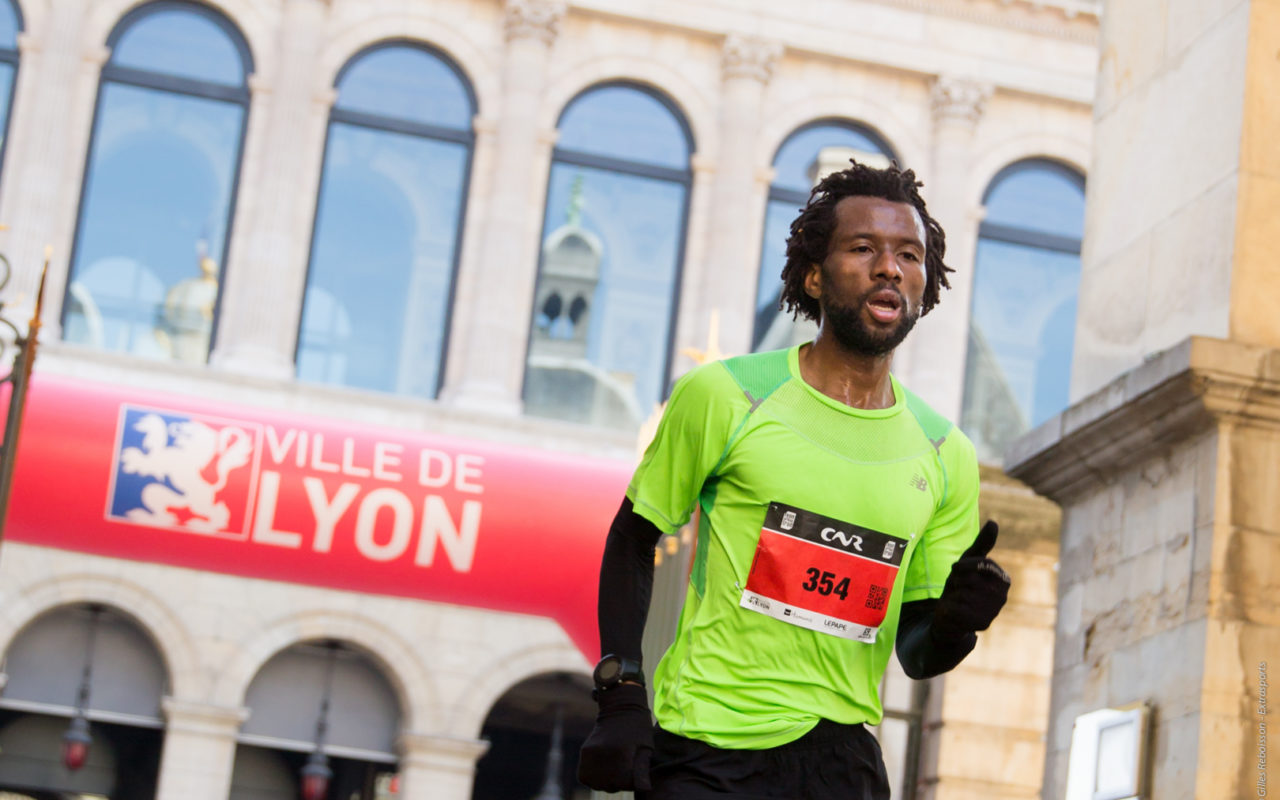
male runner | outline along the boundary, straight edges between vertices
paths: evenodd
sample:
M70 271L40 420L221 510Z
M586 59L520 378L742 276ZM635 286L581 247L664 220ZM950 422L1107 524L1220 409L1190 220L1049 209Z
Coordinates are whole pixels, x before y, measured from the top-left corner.
M595 671L598 722L581 751L579 777L587 786L607 791L636 789L643 800L750 798L888 800L889 788L880 748L867 729L883 717L878 687L894 644L907 675L920 680L950 670L967 655L1006 601L1010 578L986 556L996 541L994 522L978 530L978 474L974 450L966 436L903 387L889 371L893 351L948 284L943 229L927 214L913 171L854 164L820 181L790 231L782 301L787 309L819 321L819 332L810 344L703 365L677 381L655 438L638 467L607 537L598 595L602 659ZM675 641L656 668L654 730L640 668L641 638L651 594L654 545L689 521L696 504L701 510L695 558Z

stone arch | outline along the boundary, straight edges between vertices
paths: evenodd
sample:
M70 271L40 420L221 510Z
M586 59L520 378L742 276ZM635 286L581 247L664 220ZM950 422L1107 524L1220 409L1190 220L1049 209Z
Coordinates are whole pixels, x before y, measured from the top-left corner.
M594 57L566 65L549 78L538 125L541 131L554 131L562 112L578 95L595 86L613 81L621 81L643 85L666 97L674 105L688 127L690 135L690 155L702 158L712 156L716 149L714 109L705 94L676 70L661 63L628 55Z
M268 16L263 13L264 4L248 0L190 0L219 12L233 24L244 38L253 60L253 75L269 76L275 73L275 56L272 39L278 20L277 14ZM109 36L125 15L133 9L147 5L155 0L95 0L91 5L83 26L82 52L89 54L102 53Z
M478 738L492 707L512 688L523 681L549 672L562 672L590 676L591 670L580 651L570 643L566 642L542 643L513 652L494 652L488 664L478 665L473 673L478 676L461 691L460 699L449 722L449 733L457 736Z
M235 653L219 670L219 676L211 694L213 702L231 707L240 706L251 682L268 660L288 647L301 642L320 639L336 639L356 645L379 667L395 692L403 712L402 723L403 730L418 730L430 724L438 693L433 677L417 656L413 648L389 627L377 619L357 613L311 609L276 619L257 631L248 634Z
M969 208L981 209L984 194L998 173L1007 166L1020 161L1038 158L1056 161L1086 176L1090 157L1089 143L1072 138L1042 133L1028 133L1005 139L993 146L977 150L966 189L966 202Z
M830 93L804 97L777 109L765 109L763 113L764 124L757 139L756 159L758 167L769 168L777 151L790 135L808 122L825 119L842 119L871 128L879 133L903 161L905 166L921 171L927 167L928 145L916 135L913 127L886 106L867 98L844 94Z
M156 646L169 677L171 695L180 698L200 697L203 672L196 647L179 617L167 603L137 582L122 577L79 573L56 576L15 590L0 605L0 653L5 652L19 633L41 615L67 605L85 602L101 603L123 612L138 624Z
M364 49L379 42L392 40L418 42L444 53L457 64L476 99L477 114L490 113L497 107L500 90L497 65L487 51L464 30L421 12L384 13L357 22L326 41L320 52L314 90L320 96L332 91L339 71L354 57Z

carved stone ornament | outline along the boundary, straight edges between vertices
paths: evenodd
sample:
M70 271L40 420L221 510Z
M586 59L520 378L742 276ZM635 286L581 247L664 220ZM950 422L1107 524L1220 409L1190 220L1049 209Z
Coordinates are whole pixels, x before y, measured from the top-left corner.
M989 84L970 79L947 76L940 76L934 80L931 86L931 103L935 124L952 121L976 125L982 114L985 102L993 94L993 87Z
M504 18L505 35L508 40L523 38L539 38L549 45L553 42L558 34L559 23L566 12L567 4L564 0L507 0Z
M731 33L725 40L722 51L722 69L725 80L740 77L752 78L766 84L770 79L777 61L782 56L783 46L775 41Z

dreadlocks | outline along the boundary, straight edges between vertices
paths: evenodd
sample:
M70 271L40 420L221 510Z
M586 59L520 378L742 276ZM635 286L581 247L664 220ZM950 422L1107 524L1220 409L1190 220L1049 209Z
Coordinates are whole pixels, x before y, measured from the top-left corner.
M821 263L827 258L831 236L836 224L835 207L841 199L851 196L867 196L911 204L918 212L926 230L925 252L926 284L922 301L922 314L929 312L938 303L941 287L951 288L945 273L954 271L944 264L945 234L938 222L928 214L913 169L902 170L895 163L884 169L871 168L852 159L850 168L828 175L815 186L805 207L792 223L786 249L786 262L781 275L784 284L778 306L792 313L795 318L802 316L817 321L820 315L819 301L805 293L804 280L812 265Z

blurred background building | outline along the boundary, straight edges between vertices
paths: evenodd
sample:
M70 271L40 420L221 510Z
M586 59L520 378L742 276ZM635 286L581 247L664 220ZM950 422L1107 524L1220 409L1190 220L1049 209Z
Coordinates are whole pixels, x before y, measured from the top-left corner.
M1016 579L1009 607L960 670L921 685L890 669L881 737L898 799L1035 798L1041 790L1053 659L1058 510L1000 471L1005 446L1068 406L1098 53L1100 0L261 0L0 0L0 248L16 266L13 295L30 306L43 247L53 248L43 333L0 561L0 797L99 795L115 799L334 798L581 798L575 751L590 727L596 571L605 531L636 458L637 443L674 379L705 357L788 345L810 334L777 310L786 229L817 178L854 158L915 168L932 212L946 228L953 287L898 352L895 373L973 437L984 463L983 513L1001 520L1000 558ZM646 663L655 664L681 602L691 540L684 534L662 543ZM75 719L88 721L87 761L69 772L62 748Z

